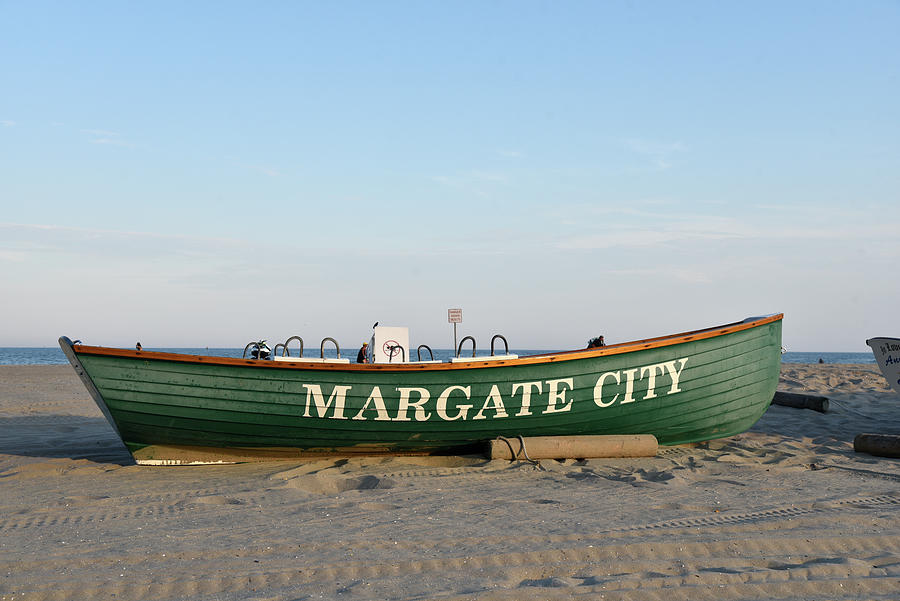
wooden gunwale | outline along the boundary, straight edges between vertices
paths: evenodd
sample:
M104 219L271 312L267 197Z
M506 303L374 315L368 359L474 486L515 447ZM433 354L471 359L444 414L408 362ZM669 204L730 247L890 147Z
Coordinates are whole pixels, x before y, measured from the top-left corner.
M527 356L515 359L476 361L462 363L390 364L375 364L296 362L280 362L263 360L243 359L124 349L76 344L72 347L77 354L152 360L209 365L250 366L271 369L314 371L410 372L421 371L459 370L540 364L616 355L669 346L727 335L782 320L784 315L780 313L751 320L683 333L611 345L594 349L585 349Z
M275 390L246 392L241 386L229 381L219 381L215 384L172 384L167 381L167 375L159 379L150 376L141 382L151 382L156 385L152 393L141 389L141 384L128 377L117 378L106 375L98 379L106 391L127 394L133 394L147 398L140 401L141 406L146 407L145 412L153 414L152 406L185 406L185 399L201 398L215 396L219 401L233 405L229 410L234 412L252 414L258 412L258 405L256 401L249 403L248 396L252 395L256 400L278 394ZM766 371L766 366L748 372L741 357L759 354L763 350L755 347L747 351L730 357L724 363L717 359L710 363L705 360L704 355L718 351L704 351L692 354L692 369L695 373L694 390L700 391L709 386L717 385L715 381L708 384L707 380L718 377L727 380L733 380L739 373L747 376ZM290 402L271 400L269 410L277 413L276 407L282 405L290 407ZM566 372L571 376L589 375L592 371ZM639 382L635 384L635 393L646 391ZM433 383L439 386L449 386L452 382L448 380L443 382ZM171 363L172 369L177 369L178 363ZM157 373L169 374L173 372L166 371ZM728 365L736 362L740 365Z

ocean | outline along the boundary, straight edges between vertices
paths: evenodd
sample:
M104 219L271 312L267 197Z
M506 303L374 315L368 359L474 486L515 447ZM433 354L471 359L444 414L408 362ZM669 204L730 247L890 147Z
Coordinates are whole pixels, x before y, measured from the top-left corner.
M22 348L0 348L0 365L52 365L69 363L59 347L40 348L34 347L24 347ZM873 353L845 352L787 352L782 355L782 363L818 363L820 359L827 364L875 364ZM145 348L145 350L212 356L240 358L243 353L243 348ZM522 356L552 352L552 350L510 349L510 353ZM454 351L450 349L433 349L434 359L446 360L453 356ZM342 350L342 357L355 359L357 349ZM326 347L325 356L335 357L335 349ZM318 349L304 351L306 356L317 356ZM427 352L423 352L422 360L429 359ZM488 355L488 351L478 352L478 355Z

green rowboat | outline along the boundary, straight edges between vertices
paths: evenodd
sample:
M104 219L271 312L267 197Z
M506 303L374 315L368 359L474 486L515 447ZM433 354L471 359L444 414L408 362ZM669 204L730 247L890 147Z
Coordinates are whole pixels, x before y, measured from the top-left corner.
M780 371L782 314L778 314L690 332L584 350L526 356L481 357L466 361L356 364L307 360L279 361L212 357L88 346L61 337L58 342L85 386L139 464L177 464L356 453L421 453L459 451L495 437L624 434L652 434L665 446L730 436L747 430L763 415L774 395Z

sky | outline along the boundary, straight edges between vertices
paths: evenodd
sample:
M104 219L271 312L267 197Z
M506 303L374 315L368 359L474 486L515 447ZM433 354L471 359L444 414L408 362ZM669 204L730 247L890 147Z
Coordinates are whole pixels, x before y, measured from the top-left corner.
M353 350L370 336L373 322L410 327L410 343L448 349L454 340L446 309L463 308L459 336L472 335L482 348L499 332L517 349L580 349L596 334L620 342L719 325L757 315L784 313L783 345L789 351L867 351L866 338L900 335L900 4L895 0L766 2L562 1L353 2L0 2L0 346L53 346L61 334L96 345L160 347L240 347L261 337L274 343L299 334L310 348L329 335Z

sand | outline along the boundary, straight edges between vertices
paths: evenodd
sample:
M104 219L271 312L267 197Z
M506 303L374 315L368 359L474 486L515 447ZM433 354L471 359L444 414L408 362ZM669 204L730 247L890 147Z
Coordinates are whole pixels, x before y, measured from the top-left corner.
M129 456L69 366L0 366L0 600L166 599L290 601L306 599L554 599L576 597L631 600L834 599L900 599L900 460L853 453L852 440L860 432L900 434L900 400L873 365L784 365L780 390L828 396L832 405L828 414L774 405L748 433L695 446L665 447L653 458L541 461L542 470L524 462L490 461L477 457L327 459L303 462L194 467L147 467L131 465Z

